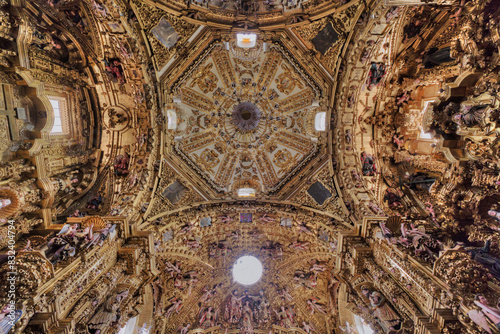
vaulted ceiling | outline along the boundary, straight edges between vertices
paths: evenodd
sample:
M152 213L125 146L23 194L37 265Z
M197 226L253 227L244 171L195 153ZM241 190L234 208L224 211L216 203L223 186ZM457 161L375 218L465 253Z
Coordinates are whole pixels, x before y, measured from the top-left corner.
M147 0L57 1L35 0L17 13L22 27L17 33L17 55L6 54L1 60L16 64L2 80L10 85L20 85L13 94L35 124L30 143L19 154L37 164L36 178L16 188L23 195L7 210L32 213L30 198L39 198L45 227L75 219L84 209L87 215L120 215L129 224L119 230L126 244L127 275L145 278L150 299L142 315L157 333L287 333L334 333L347 321L354 324L354 304L364 313L370 302L361 292L362 286L377 284L378 266L362 255L376 245L379 257L398 270L387 249L393 235L405 233L400 216L417 216L426 227L411 231L428 236L445 217L418 198L405 178L431 159L433 165L420 168L427 173L442 173L452 186L442 186L439 195L443 201L455 182L450 164L471 156L446 133L439 139L419 140L432 127L437 131L429 105L468 91L481 75L468 67L475 62L486 72L487 61L457 61L449 68L419 72L431 62L451 62L449 38L456 35L455 46L468 40L474 22L461 23L443 8L391 6L395 1L295 0L286 1L258 0ZM263 263L264 275L256 285L244 286L234 281L231 273L236 260L243 255L254 255ZM68 104L67 136L55 136L50 132L57 119L48 101L55 96ZM413 287L400 282L388 288L392 292L404 287L414 301L441 306L427 292L421 280ZM414 324L405 312L398 333L409 332ZM450 72L445 92L435 77ZM387 216L392 216L382 234L375 227ZM423 57L428 46L447 53ZM491 28L489 41L499 37L498 28ZM363 265L372 271L373 280L366 279ZM394 331L382 321L378 326L386 332ZM470 139L485 133L462 132ZM426 184L431 174L425 176L413 183ZM449 5L453 0L438 0L434 4ZM400 274L401 280L409 280L410 274ZM398 188L406 190L405 202ZM345 296L361 296L353 302ZM75 173L65 166L79 167ZM449 120L439 126L453 126Z
M337 117L333 104L340 55L362 6L355 2L343 6L339 3L326 3L323 11L312 4L287 8L276 6L275 11L248 9L247 14L234 9L230 2L208 4L208 8L194 3L184 10L182 4L166 2L155 6L138 3L138 19L150 44L160 89L159 96L164 125L161 132L160 161L151 199L145 211L141 229L155 234L160 275L155 282L155 312L166 314L156 319L157 330L169 333L188 324L205 330L218 324L231 332L242 329L244 319L231 319L232 295L243 296L243 306L247 300L254 312L253 330L268 330L277 325L305 327L308 323L319 332L331 332L336 325L335 314L338 283L334 273L338 259L335 255L339 232L348 233L351 223L334 177L336 160L332 155L331 121ZM264 276L256 285L245 287L233 281L231 271L236 259L243 255L254 255L263 262ZM253 46L239 44L238 33L257 38ZM292 314L290 323L280 321L280 311ZM183 307L179 312L167 311L180 299ZM216 322L205 321L204 315L216 313ZM172 268L178 268L185 276L171 275ZM308 25L303 23L311 16L315 16Z

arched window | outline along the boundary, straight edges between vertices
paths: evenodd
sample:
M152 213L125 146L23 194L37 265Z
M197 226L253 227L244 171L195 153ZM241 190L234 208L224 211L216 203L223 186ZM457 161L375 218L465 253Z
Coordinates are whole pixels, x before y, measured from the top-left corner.
M171 130L175 130L177 127L177 115L175 111L170 109L168 110L167 111L167 129Z
M432 133L426 132L425 131L423 126L420 127L420 132L418 136L419 139L432 139ZM425 114L428 110L429 106L433 101L434 103L434 99L424 100L423 105L422 114Z
M317 112L315 116L315 130L318 131L326 131L326 112Z
M137 315L136 317L129 319L127 323L124 327L122 327L118 333L119 334L130 334L134 333L134 328L135 330L137 319Z
M65 99L60 97L49 97L49 101L51 105L53 112L54 116L54 120L53 125L49 133L52 135L69 134L69 128L67 118L67 103Z
M257 39L257 35L255 34L244 34L240 33L238 34L237 35L237 46L243 48L251 48L255 46L256 44Z

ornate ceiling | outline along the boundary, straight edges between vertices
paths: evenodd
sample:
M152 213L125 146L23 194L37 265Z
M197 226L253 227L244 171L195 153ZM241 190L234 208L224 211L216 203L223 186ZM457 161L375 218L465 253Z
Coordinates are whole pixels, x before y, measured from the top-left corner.
M326 143L326 137L315 131L314 122L315 114L323 110L318 103L322 93L308 75L279 46L258 44L252 49L238 48L235 40L227 43L229 50L221 43L214 43L172 89L172 93L181 102L172 104L177 116L177 128L174 133L175 143L172 152L178 155L191 168L202 176L210 186L223 195L241 188L255 188L259 196L277 192L291 177L299 172L305 164L317 159Z
M17 251L20 271L28 275L18 284L19 300L11 303L6 292L0 292L0 302L13 304L17 315L14 333L95 334L124 333L236 334L387 333L391 334L492 333L497 327L487 319L488 310L500 316L500 310L487 304L499 296L500 231L498 127L500 34L496 1L435 0L426 5L414 0L154 0L0 0L0 230L0 246ZM233 280L232 270L238 257L252 254L263 263L263 277L248 287ZM1 268L0 281L7 285L11 271ZM6 326L6 310L0 314L0 334ZM10 245L11 225L16 227L15 247Z
M336 290L329 290L336 281L331 272L336 260L332 252L337 247L336 242L339 232L347 230L344 226L332 225L327 217L318 216L311 220L310 215L304 210L291 210L283 206L256 206L237 208L230 205L210 206L173 216L161 218L155 230L159 237L156 246L160 276L155 283L155 312L159 313L170 306L173 299L182 300L182 312L173 312L167 316L158 318L156 326L169 333L189 323L202 329L211 328L218 324L230 332L238 332L244 322L242 313L232 318L231 297L234 293L238 298L245 296L242 301L243 306L248 301L254 315L251 328L267 332L276 324L274 311L281 312L281 307L294 316L287 320L291 323L282 327L298 326L302 320L312 322L320 331L328 332L334 325L326 312L334 302ZM257 257L263 263L264 275L256 285L243 286L233 281L231 269L237 258L250 254ZM307 300L313 300L324 310L312 312ZM209 308L213 313L214 321L204 320L202 316ZM236 231L233 227L234 223L241 226Z

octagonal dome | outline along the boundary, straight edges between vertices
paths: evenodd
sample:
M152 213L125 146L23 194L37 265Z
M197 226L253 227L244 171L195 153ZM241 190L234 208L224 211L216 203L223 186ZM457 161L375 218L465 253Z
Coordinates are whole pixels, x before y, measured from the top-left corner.
M179 116L179 130L175 136L183 138L175 145L175 152L209 182L218 191L226 192L236 190L230 185L247 183L258 184L259 192L266 193L273 192L280 188L292 174L298 172L304 163L317 154L322 143L311 137L307 130L308 115L318 110L316 101L321 95L320 89L293 61L279 46L273 45L265 51L262 42L247 52L243 52L233 43L227 48L221 43L216 43L207 54L194 64L192 71L176 84L172 92L178 97L176 105Z

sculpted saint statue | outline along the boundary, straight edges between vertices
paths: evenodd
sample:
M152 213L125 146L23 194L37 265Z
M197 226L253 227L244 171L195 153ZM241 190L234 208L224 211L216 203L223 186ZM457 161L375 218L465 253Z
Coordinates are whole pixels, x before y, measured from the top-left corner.
M362 287L362 294L368 298L370 302L370 305L374 315L377 319L386 333L392 330L399 330L401 327L401 317L396 313L392 307L387 301L385 297L379 292L375 290L371 291L368 287Z
M88 325L89 332L92 334L100 334L104 332L112 323L117 321L119 317L117 312L123 300L127 297L129 292L127 288L123 287L123 288L117 290L106 300L104 304L100 309L94 316L90 321Z

